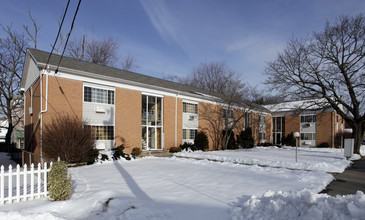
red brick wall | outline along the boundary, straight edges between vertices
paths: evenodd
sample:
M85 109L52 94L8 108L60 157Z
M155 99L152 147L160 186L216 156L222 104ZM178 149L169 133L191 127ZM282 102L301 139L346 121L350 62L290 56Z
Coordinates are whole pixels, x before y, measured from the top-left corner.
M317 114L317 145L323 143L323 142L327 142L331 147L332 145L332 112L325 112Z
M116 148L123 143L125 147L125 153L131 153L132 149L136 147L141 148L142 127L141 123L142 96L141 92L125 89L120 88L116 88L115 97L115 142Z
M203 131L207 134L209 142L209 150L215 150L214 147L214 142L220 149L221 147L221 140L223 125L223 121L216 112L222 110L222 107L211 104L205 103L199 103L199 131Z
M182 99L178 98L177 101L177 126L175 129L175 119L176 101L176 97L164 96L163 100L164 112L164 118L163 116L164 122L164 151L166 151L171 147L175 146L175 130L177 127L177 148L182 142Z

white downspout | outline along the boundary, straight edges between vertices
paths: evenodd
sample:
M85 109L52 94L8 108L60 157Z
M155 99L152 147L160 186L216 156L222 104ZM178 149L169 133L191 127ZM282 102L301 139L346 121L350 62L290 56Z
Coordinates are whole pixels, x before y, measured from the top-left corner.
M44 113L48 111L48 74L46 69L43 69L41 72L40 82L41 98L40 96L41 102L41 110L39 114L39 118L41 123L40 124L40 150L41 164L43 167L43 151L42 144L43 120L42 121L43 117L42 118L43 113ZM42 82L43 80L43 74L46 74L46 98L45 96L46 106L44 110L43 109L43 88ZM47 69L49 68L47 67L46 67Z
M177 147L177 98L179 95L179 91L176 95L175 106L175 147Z
M335 118L334 112L332 112L332 134L330 135L332 135L331 139L332 143L331 146L332 144L332 148L334 148L334 134L335 130L334 132L335 126L334 118Z

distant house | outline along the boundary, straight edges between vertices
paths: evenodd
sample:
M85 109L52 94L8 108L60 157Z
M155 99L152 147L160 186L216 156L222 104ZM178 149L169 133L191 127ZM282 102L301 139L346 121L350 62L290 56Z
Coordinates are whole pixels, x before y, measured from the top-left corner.
M14 145L18 148L23 149L24 145L24 123L23 118L24 112L24 108L23 104L24 104L22 97L17 95L13 95L15 96L11 102L12 107L13 105L13 125L16 124L16 125L13 129L13 131L11 137L11 143L16 144ZM5 117L0 123L0 142L5 142L6 135L8 131L8 125L9 127L8 121Z
M8 128L8 122L6 118L1 120L0 121L0 142L5 142L5 139Z
M342 147L342 141L345 130L345 124L344 120L333 108L329 107L323 99L316 99L312 100L307 100L281 103L272 105L267 105L263 106L271 110L273 128L272 129L272 144L282 144L282 137L292 132L300 132L300 140L299 145L302 147L314 147L324 142L328 143L330 147Z
M36 153L40 153L43 126L59 115L64 114L71 114L85 120L92 129L97 149L112 149L123 143L126 147L126 151L130 152L134 147L140 148L144 151L167 151L170 147L177 146L185 142L193 142L198 130L209 131L210 125L202 116L203 112L210 109L222 109L226 108L219 101L219 97L212 93L201 89L136 73L99 65L67 57L63 57L59 67L59 71L55 73L56 67L60 59L59 55L52 54L49 64L46 66L47 60L50 54L41 50L29 49L26 55L21 86L24 93L25 113L25 149L31 149ZM256 143L270 141L271 133L271 120L269 111L261 106L255 106L245 109L235 109L231 112L224 112L233 116L240 111L245 111L247 115L236 128L236 134L247 126L252 126L254 129L253 134L256 139ZM210 149L213 150L212 137L208 134ZM218 132L223 133L223 125ZM259 122L255 127L255 121ZM223 124L223 120L218 123Z

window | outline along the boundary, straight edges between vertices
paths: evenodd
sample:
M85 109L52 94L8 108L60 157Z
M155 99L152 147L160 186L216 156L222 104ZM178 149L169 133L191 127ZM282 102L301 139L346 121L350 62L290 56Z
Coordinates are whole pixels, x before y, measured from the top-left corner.
M196 129L183 129L183 139L195 139L195 137L197 134L198 130Z
M249 112L245 113L245 120L244 118L245 122L243 123L245 123L244 128L252 127L251 126L251 114L252 113Z
M114 91L112 90L110 90L95 88L85 86L84 89L84 101L87 102L91 102L107 104L114 104Z
M183 102L183 112L185 113L189 113L198 114L198 104L195 104Z
M163 119L162 117L163 115L162 111L163 107L163 101L161 97L158 97L146 95L142 95L142 108L141 112L142 116L142 150L147 150L151 149L154 150L158 149L162 149L162 143Z
M316 133L301 133L301 140L316 140Z
M98 126L88 125L91 129L92 135L95 141L96 140L114 140L114 126Z
M316 115L305 115L303 116L302 114L301 119L301 123L315 123L316 121Z
M260 115L259 122L261 124L266 124L266 120L265 115Z
M233 110L231 109L223 109L223 117L226 118L233 118Z
M282 144L282 138L285 134L285 117L273 117L273 143L276 144Z

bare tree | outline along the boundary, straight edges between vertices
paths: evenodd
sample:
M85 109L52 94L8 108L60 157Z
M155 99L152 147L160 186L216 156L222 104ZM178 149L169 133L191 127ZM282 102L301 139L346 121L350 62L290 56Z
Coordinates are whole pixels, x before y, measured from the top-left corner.
M296 98L324 98L327 105L337 111L353 129L353 137L355 140L355 153L359 153L361 142L364 138L365 134L365 68L365 18L363 13L353 17L345 16L339 16L333 24L327 22L325 27L322 32L315 33L307 39L294 39L290 40L285 50L279 54L275 61L268 63L265 73L268 77L266 82L271 88Z
M83 60L97 64L107 66L115 66L118 59L117 56L117 52L119 45L117 41L110 37L100 40L96 40L94 39L88 40L85 34L82 39L76 39L70 42L66 52L68 56L78 59Z
M136 71L139 67L139 66L136 62L136 58L129 54L127 56L123 57L122 57L121 61L121 65L122 69L121 67L122 70L131 71Z
M236 127L243 119L246 111L249 107L244 99L244 91L246 90L246 86L239 78L235 72L228 68L226 64L222 62L208 62L206 63L202 63L196 67L194 67L188 76L179 80L182 82L189 85L212 92L219 97L216 101L219 105L215 108L206 108L202 110L201 119L206 121L210 126L208 134L213 141L213 145L215 149L219 149L220 144L223 149L227 149L228 142Z
M0 103L1 113L7 117L8 123L7 132L5 142L10 143L11 139L11 135L15 126L22 120L22 115L16 113L18 105L20 102L21 96L15 96L19 91L26 49L29 45L30 40L26 37L24 33L19 33L12 30L12 26L8 26L6 27L2 26L2 29L6 34L8 36L0 38ZM40 30L35 24L35 30ZM33 41L36 44L35 36ZM30 34L29 29L26 33Z

